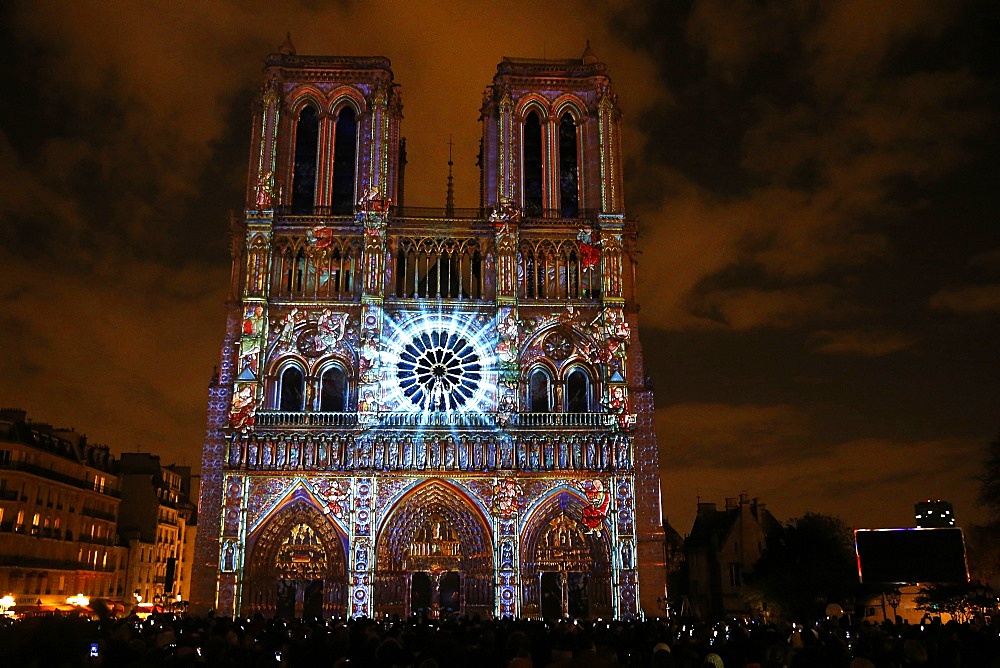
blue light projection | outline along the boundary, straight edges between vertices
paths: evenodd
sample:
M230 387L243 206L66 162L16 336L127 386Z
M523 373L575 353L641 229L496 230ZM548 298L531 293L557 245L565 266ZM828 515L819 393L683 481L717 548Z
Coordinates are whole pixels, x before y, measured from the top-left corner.
M404 314L397 320L387 317L385 344L380 354L380 361L387 372L382 379L382 393L386 406L396 412L449 412L454 411L488 413L496 411L496 329L492 318L472 313L437 313Z

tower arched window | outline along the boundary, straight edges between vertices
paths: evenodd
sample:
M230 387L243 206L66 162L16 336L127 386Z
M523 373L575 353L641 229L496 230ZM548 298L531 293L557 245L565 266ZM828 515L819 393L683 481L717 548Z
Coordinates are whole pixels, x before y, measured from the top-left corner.
M278 409L282 411L302 411L304 408L305 386L303 373L296 365L289 365L280 374L278 393Z
M523 128L523 154L522 158L523 180L523 202L525 213L530 216L541 216L543 209L543 152L542 129L541 121L536 111L531 111L526 116Z
M339 215L348 215L353 214L356 201L355 195L357 124L354 109L346 105L337 116L335 129L332 207L333 213Z
M559 159L560 181L560 197L561 217L566 218L576 218L579 212L578 168L577 157L577 130L575 122L571 114L567 112L561 117L559 125Z
M565 398L566 412L575 413L582 413L590 411L591 381L590 376L584 369L577 367L570 371L566 378Z
M292 293L302 293L306 269L306 257L304 249L300 248L296 255L294 265L289 268L288 277L288 291Z
M327 368L321 376L320 397L319 410L323 412L342 412L346 410L348 395L348 385L346 373L341 367L335 365Z
M549 374L544 370L539 368L532 371L529 377L528 397L529 411L536 413L543 413L550 412L551 408L551 384Z
M296 126L296 134L292 189L292 209L294 213L303 214L311 214L315 203L316 171L318 148L319 124L316 109L310 105L306 105L301 109Z

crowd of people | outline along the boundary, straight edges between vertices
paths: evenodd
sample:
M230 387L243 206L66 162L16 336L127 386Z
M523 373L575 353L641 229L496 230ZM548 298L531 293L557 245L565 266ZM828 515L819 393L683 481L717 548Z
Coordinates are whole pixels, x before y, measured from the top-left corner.
M43 668L70 666L210 666L214 668L305 666L311 667L446 668L674 667L679 668L901 668L905 666L1000 668L1000 633L990 622L907 624L850 624L846 618L824 620L813 625L783 625L734 620L713 625L662 619L640 621L572 620L484 620L477 618L382 620L298 620L155 615L143 620L134 616L102 620L54 616L9 620L0 625L0 652L4 665Z

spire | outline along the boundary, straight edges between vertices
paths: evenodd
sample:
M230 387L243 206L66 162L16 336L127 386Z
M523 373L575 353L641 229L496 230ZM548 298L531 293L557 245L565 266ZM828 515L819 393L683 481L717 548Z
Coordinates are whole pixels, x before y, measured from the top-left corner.
M587 40L585 49L581 58L583 64L588 65L592 64L597 63L599 59L591 48L589 40Z
M285 41L278 48L278 53L284 55L296 55L296 50L291 40L290 33L291 32L287 32Z
M446 205L446 216L450 217L454 216L455 207L454 196L454 187L452 151L453 143L450 134L448 145L449 143L448 179Z

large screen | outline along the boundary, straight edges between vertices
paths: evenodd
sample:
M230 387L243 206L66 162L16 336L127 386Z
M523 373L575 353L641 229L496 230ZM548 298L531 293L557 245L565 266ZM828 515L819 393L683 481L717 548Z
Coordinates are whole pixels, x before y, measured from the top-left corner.
M906 529L863 529L855 531L855 543L860 577L863 582L874 583L955 583L968 581L968 572L963 534L961 528L910 528Z

